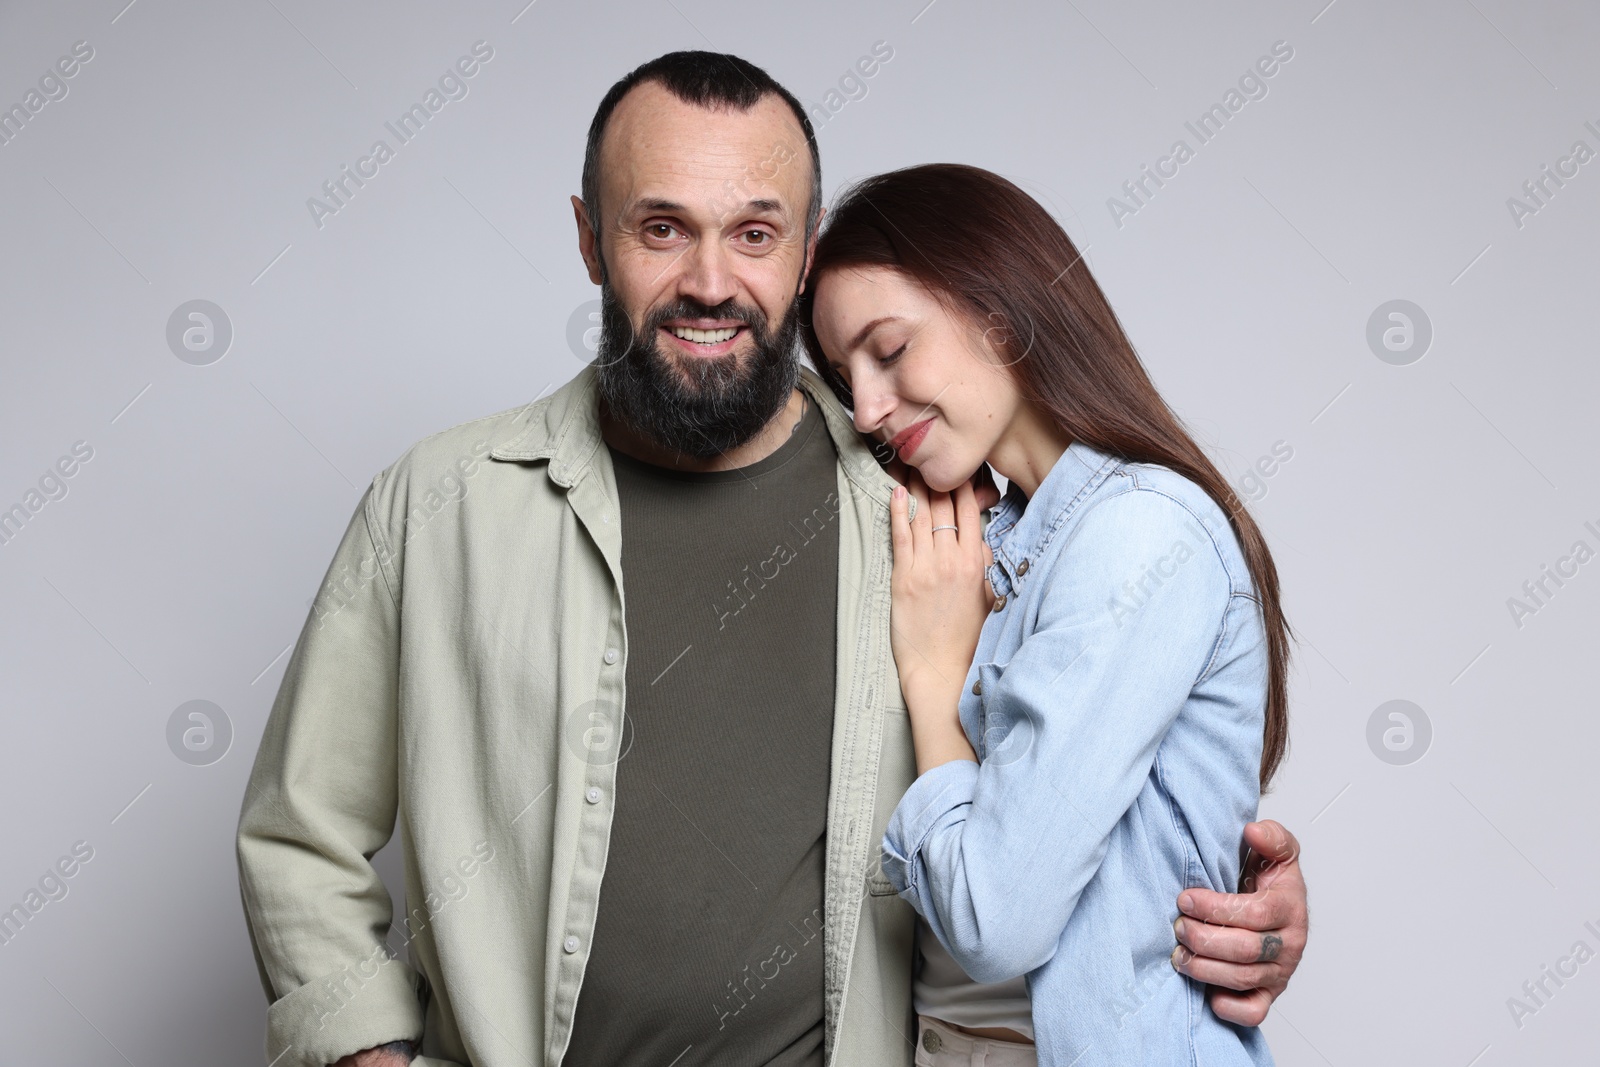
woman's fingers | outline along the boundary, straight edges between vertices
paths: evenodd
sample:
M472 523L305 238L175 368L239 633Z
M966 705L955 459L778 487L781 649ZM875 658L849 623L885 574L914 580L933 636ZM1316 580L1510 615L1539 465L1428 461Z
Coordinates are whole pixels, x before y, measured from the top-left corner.
M891 536L895 567L910 565L913 549L911 529L908 516L911 496L908 490L903 486L897 486L893 492L890 503L891 521Z
M994 481L991 469L987 463L980 465L972 478L978 503L979 509L987 509L996 505L1000 499L1000 494Z
M925 558L932 559L935 553L959 552L974 555L986 568L994 558L982 536L981 517L982 506L978 489L971 481L963 482L950 493L933 491L915 468L909 471L907 484L908 496L898 507L891 503L891 516L896 525L894 545L898 556L913 559L926 552ZM902 533L907 534L904 542L899 538Z
M931 529L929 491L919 472L912 470L907 487L916 506L909 523L912 537L912 558L926 555L931 549Z
M961 541L964 546L977 546L983 544L979 505L973 484L970 480L960 484L953 493L956 517L955 521L959 528Z
M923 482L924 488L928 491L930 506L930 531L938 527L956 526L955 508L949 493L933 491ZM954 535L957 531L945 530L933 536L935 547L955 547L957 542Z
M961 483L953 493L957 517L956 521L960 529L960 548L985 572L980 582L976 583L979 594L985 597L985 603L991 603L996 599L992 583L988 579L987 568L993 561L992 551L983 537L980 519L980 508L974 484L971 480Z

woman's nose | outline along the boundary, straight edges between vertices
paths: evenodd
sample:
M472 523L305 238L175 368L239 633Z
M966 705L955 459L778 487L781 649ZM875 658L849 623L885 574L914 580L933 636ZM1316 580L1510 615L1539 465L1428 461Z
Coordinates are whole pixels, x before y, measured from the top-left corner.
M854 420L857 430L864 434L871 434L880 429L893 407L892 397L880 390L868 387L863 384L861 391L852 390L852 398L854 402Z

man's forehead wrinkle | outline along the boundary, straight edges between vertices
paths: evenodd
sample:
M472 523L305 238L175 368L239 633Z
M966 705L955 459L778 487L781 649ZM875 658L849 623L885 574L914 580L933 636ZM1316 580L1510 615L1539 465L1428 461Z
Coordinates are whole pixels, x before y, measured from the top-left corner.
M713 182L720 186L723 181L731 180L750 187L778 187L780 177L787 166L779 162L773 143L754 137L746 144L684 139L680 137L658 137L635 146L627 162L627 171L632 174L656 172L666 176Z
M745 112L725 107L705 108L683 103L660 86L646 83L623 97L604 136L600 153L602 189L609 187L620 199L619 218L645 195L681 202L694 195L688 188L662 189L659 179L682 179L691 186L705 183L700 197L717 205L718 216L737 202L742 208L748 200L773 199L782 203L784 216L791 217L810 196L810 152L796 120L779 98L770 95Z
M693 160L677 159L657 168L632 161L615 175L614 195L618 204L618 219L655 210L670 211L669 205L677 205L684 213L721 219L739 215L774 215L786 221L793 221L806 190L785 190L773 179L760 177L744 165L723 173L705 174ZM687 180L680 184L671 180L678 177Z

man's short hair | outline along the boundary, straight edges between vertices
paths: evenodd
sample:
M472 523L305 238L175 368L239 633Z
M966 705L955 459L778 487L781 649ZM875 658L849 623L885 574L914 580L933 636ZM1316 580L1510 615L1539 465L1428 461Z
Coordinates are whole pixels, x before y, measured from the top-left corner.
M806 215L805 240L808 244L822 208L822 190L819 152L814 130L800 102L765 71L742 58L729 54L694 50L672 52L642 64L613 85L601 101L589 129L582 175L582 196L594 231L599 235L599 152L604 131L617 104L631 89L647 81L659 84L685 103L708 108L728 108L746 112L769 94L778 96L788 105L804 133L812 164L811 202Z

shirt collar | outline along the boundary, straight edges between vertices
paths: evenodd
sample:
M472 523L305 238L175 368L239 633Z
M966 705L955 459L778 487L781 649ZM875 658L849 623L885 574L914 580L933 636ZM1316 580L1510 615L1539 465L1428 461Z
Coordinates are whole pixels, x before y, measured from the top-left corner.
M1077 507L1122 464L1120 460L1075 440L1047 473L1031 500L1013 481L992 512L984 535L995 559L988 574L997 594L1004 597L1039 573L1032 568Z
M547 398L534 399L519 412L515 421L525 424L523 430L489 452L490 458L507 461L549 460L548 474L555 483L569 488L576 483L602 440L599 430L597 374L592 364L585 367L570 381Z
M573 379L550 396L528 403L515 418L525 425L521 432L488 453L491 458L508 461L549 460L548 477L566 489L580 481L603 442L599 422L599 393L597 372L592 364L583 368ZM867 440L855 428L850 415L819 375L802 365L798 385L821 411L845 474L857 489L866 493L886 509L896 482L878 463Z

